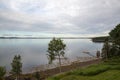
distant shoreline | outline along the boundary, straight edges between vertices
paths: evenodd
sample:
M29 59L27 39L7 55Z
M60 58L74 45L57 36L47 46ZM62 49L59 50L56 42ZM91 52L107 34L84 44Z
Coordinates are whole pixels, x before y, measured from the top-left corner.
M0 37L0 39L52 39L54 37ZM94 37L55 37L55 38L68 39L92 39Z
M105 42L105 39L108 38L109 38L110 43L112 40L112 39L108 37L110 36L102 36L100 37L55 37L55 38L68 39L91 39L91 41L97 43L101 43ZM0 37L0 39L52 39L54 37Z

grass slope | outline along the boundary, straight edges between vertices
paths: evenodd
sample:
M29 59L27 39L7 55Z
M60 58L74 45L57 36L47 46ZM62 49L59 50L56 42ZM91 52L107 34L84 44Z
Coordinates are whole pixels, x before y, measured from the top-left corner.
M117 57L113 58L107 61L108 62L103 62L99 64L93 65L90 66L86 68L82 68L70 71L71 72L61 73L63 74L58 74L54 76L47 79L45 80L120 80L120 57L115 58Z

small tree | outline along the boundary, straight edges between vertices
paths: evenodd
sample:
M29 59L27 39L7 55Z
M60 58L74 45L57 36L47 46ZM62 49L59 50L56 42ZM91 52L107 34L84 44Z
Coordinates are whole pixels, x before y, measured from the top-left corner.
M21 56L20 55L16 56L18 55L15 55L13 60L11 64L12 68L11 73L16 76L16 79L19 80L19 77L22 71L22 69Z
M61 57L64 57L65 52L64 51L66 46L60 38L56 39L57 38L53 38L48 45L48 51L46 52L50 53L46 55L48 55L49 63L50 64L54 61L52 60L58 59L59 61L59 68L61 73Z
M107 60L109 56L110 46L108 38L107 39L106 37L105 42L102 49L102 58Z
M6 73L6 69L4 67L0 66L0 80L3 80L4 76Z

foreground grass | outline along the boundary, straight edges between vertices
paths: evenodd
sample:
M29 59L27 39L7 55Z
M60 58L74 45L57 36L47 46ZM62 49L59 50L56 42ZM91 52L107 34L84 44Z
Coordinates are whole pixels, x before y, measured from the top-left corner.
M120 80L120 70L109 70L107 71L97 75L92 76L88 76L74 75L69 75L62 78L59 80Z
M45 80L120 80L120 57L117 58L113 58L106 62L103 62L99 64L93 65L90 66L86 68L78 69L68 72L56 75Z

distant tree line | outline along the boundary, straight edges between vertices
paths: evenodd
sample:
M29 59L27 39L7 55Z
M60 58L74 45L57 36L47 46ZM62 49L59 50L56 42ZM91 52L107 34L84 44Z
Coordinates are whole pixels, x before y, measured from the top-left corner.
M100 42L98 43L102 42L100 43L105 42L106 38L109 38L109 42L113 40L108 36L101 36L99 37L94 37L93 36L92 41L97 43Z

